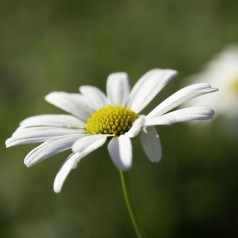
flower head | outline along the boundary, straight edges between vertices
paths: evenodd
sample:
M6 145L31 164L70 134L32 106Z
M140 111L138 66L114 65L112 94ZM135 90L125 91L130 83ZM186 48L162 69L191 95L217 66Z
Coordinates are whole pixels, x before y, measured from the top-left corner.
M199 103L204 103L209 101L209 105L216 110L216 114L227 120L230 123L233 119L235 123L237 123L238 113L238 109L237 105L238 99L238 46L233 45L227 48L216 56L208 63L203 71L199 73L188 78L187 82L191 82L195 83L200 82L206 82L210 83L214 85L220 89L219 93L211 97L209 94L205 97L201 97L197 99L187 103L185 105L192 106Z
M213 118L214 110L204 107L193 107L181 109L170 112L174 108L187 101L198 96L216 91L216 89L205 83L192 85L184 88L175 93L161 103L146 116L140 113L177 73L176 71L168 69L153 69L141 77L130 91L130 87L128 77L126 73L114 73L109 75L106 86L106 94L96 87L90 86L81 86L79 89L80 93L52 92L46 96L46 100L50 103L72 115L40 115L31 117L26 119L21 122L19 127L6 142L7 147L23 144L36 143L43 143L28 153L24 160L25 164L29 167L36 164L53 155L63 151L71 149L72 153L63 164L56 177L54 183L54 191L58 193L61 189L64 182L71 170L76 168L79 161L87 155L103 145L109 138L108 148L109 154L116 167L122 171L130 169L132 165L132 148L131 139L141 132L141 142L145 153L151 162L156 162L160 161L162 151L159 137L154 126L157 125L169 125L178 122L209 119Z

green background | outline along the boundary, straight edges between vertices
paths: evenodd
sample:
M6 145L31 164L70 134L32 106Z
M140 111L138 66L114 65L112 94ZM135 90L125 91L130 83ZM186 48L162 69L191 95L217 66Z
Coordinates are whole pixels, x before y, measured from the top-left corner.
M29 169L24 166L23 161L25 156L35 145L20 146L6 149L4 143L17 127L19 122L25 118L33 115L63 112L44 101L44 96L52 91L77 92L79 85L95 85L105 91L106 76L111 72L124 71L128 72L132 86L142 74L155 67L178 69L179 74L150 105L145 113L184 84L184 78L201 70L203 66L215 54L229 44L238 42L238 0L202 0L198 1L184 0L143 0L103 1L49 0L33 1L1 0L0 5L0 134L0 238L72 238L76 237L89 238L108 238L135 237L123 199L118 172L110 160L105 146L83 159L68 178L60 195L54 194L52 187L55 175L69 152L59 154ZM133 140L134 157L133 168L129 173L131 190L142 226L147 238L159 237L163 238L238 237L238 177L237 138L229 136L221 127L217 118L210 126L202 130L196 125L178 124L171 126L157 128L162 141L163 151L163 160L158 164L151 164L142 151L138 137Z

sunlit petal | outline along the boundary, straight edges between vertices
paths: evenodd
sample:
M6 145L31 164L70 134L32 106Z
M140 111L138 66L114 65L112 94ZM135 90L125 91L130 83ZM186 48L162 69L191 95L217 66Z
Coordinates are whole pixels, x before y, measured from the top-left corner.
M139 112L143 110L151 101L168 83L177 73L175 70L165 69L155 69L148 72L142 76L132 89L132 90L129 96L129 100L127 106L129 108L133 110L138 113Z
M128 136L123 135L121 136L112 138L108 145L108 150L113 162L119 170L124 171L130 169L132 164L132 148L131 141Z
M107 94L109 99L109 103L113 105L118 105L125 106L127 103L130 91L130 86L127 73L121 72L119 73L114 73L109 75L107 81Z
M156 129L152 126L151 126L143 129L141 136L141 143L145 153L151 162L158 162L161 160L162 154L162 149L160 140L159 136L156 131Z

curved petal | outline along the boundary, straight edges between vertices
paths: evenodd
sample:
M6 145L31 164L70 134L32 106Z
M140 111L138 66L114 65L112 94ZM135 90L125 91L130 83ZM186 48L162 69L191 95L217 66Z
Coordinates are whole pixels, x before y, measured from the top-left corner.
M141 136L141 143L144 151L147 156L151 162L158 162L161 160L162 154L162 149L160 140L159 136L156 131L156 129L152 126L151 126L143 129Z
M114 105L118 105L125 106L127 103L130 91L130 88L128 76L126 73L122 72L118 73L113 73L108 76L107 81L107 94L109 99L109 103Z
M71 148L73 144L80 136L74 136L76 135L72 136L64 136L48 140L28 153L28 154L25 158L24 162L27 167L29 167L38 163L49 157Z
M86 102L81 95L76 96L75 94L71 94L63 92L52 92L45 97L46 101L47 101L57 107L75 116L84 121L88 121L87 120L92 113L92 111L89 106Z
M178 122L182 122L196 120L205 120L213 118L214 112L212 109L205 107L190 107L188 108L180 109L163 115L158 117L148 118L146 118L145 124L146 126L157 125L168 125L173 124Z
M107 138L108 135L104 134L105 135L88 135L78 139L74 144L72 148L73 152L77 152L86 153L91 152L95 150L101 146L106 142Z
M79 139L74 145L74 147L81 152L77 152L71 155L65 162L59 171L55 179L54 184L54 190L57 194L58 193L60 192L64 182L71 170L76 168L77 167L77 163L84 157L98 148L104 144L108 136L104 135L94 135L92 136L85 136Z
M129 99L127 107L133 110L138 113L139 112L145 108L151 101L165 86L177 73L175 70L165 69L155 69L148 72L140 78L133 88L129 96Z
M201 84L195 84L184 88L178 91L169 97L161 103L147 115L148 118L152 117L156 117L161 115L180 105L185 102L194 98L200 96L204 94L211 93L216 91L219 89L214 88L210 88L212 87L208 84L204 83L199 83Z
M45 127L41 126L43 127L37 127L21 128L21 127L16 130L10 138L6 140L6 146L9 147L17 145L25 144L29 144L43 142L50 139L61 136L72 135L72 136L84 134L84 130L82 129L59 128L55 127Z
M71 170L76 169L77 165L77 164L82 157L80 154L81 153L74 153L73 155L72 153L64 163L58 172L55 178L53 187L55 192L56 193L60 193L63 185L67 177L71 171Z
M130 138L132 138L138 135L140 132L145 123L145 116L140 116L140 117L136 119L136 120L133 124L129 131L126 133L124 134Z
M124 135L120 135L122 136L112 138L108 145L108 149L110 156L112 159L114 163L119 170L124 171L130 169L132 164L132 147L130 138Z
M22 128L40 126L48 126L57 127L76 128L83 128L85 127L85 123L77 118L73 116L69 115L51 114L47 115L39 115L30 117L24 120L20 123L20 127Z
M106 96L101 90L96 87L92 86L81 86L79 89L83 96L87 99L90 104L91 107L95 110L97 110L108 105L108 101Z

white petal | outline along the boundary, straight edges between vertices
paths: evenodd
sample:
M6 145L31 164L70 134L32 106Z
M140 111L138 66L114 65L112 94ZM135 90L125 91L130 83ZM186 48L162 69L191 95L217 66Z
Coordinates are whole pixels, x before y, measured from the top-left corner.
M109 103L114 105L118 105L125 106L127 103L130 91L130 87L129 83L128 76L126 73L122 72L118 73L114 73L109 75L107 81L107 94L109 99Z
M81 86L79 89L83 96L87 99L90 104L91 107L95 110L97 110L108 105L108 101L106 96L101 90L96 87L92 86Z
M52 92L45 97L46 101L67 112L70 113L75 116L84 121L87 121L92 112L92 111L87 103L85 103L85 99L80 95L79 94L77 98L75 94L71 94L63 92Z
M76 128L84 128L86 124L74 116L68 115L50 114L52 115L39 115L30 117L24 120L20 123L20 127L24 128L25 127L45 126L59 127Z
M130 138L124 135L120 135L122 136L112 138L108 145L108 150L111 157L114 163L119 170L124 171L130 169L130 168L132 164L132 147Z
M80 136L76 136L75 135L71 136L63 136L49 140L48 140L28 153L28 154L25 158L24 162L27 167L29 167L36 164L49 157L71 148L73 144Z
M49 127L45 127L41 126L43 127L37 127L21 128L21 127L16 130L10 138L6 140L6 146L9 147L22 144L26 144L37 143L45 141L54 138L54 137L72 135L77 135L84 134L84 130L82 129L73 129L65 128Z
M127 107L133 110L138 113L146 107L154 97L158 94L160 90L164 88L164 87L177 73L176 71L168 69L155 69L148 72L139 79L139 80L132 89L132 90L129 96L129 101Z
M86 153L91 152L95 150L101 146L105 143L107 139L107 135L106 134L104 135L88 135L78 139L74 144L72 148L73 152L77 152Z
M77 163L84 157L95 150L101 146L106 142L107 136L105 135L93 135L91 136L85 136L81 138L74 143L74 146L81 152L77 152L69 157L64 164L58 173L55 179L54 186L54 190L57 194L58 193L60 192L64 182L66 178L71 170L76 168L77 167Z
M156 131L156 129L152 126L151 126L143 129L141 136L141 143L145 153L151 162L159 162L161 159L162 153L162 149L160 141L159 136Z
M148 118L146 118L145 125L149 126L152 125L169 125L174 123L181 122L196 120L205 120L213 118L214 112L212 109L205 107L189 107L191 108L186 108L174 111L163 115L158 117Z
M217 89L215 88L210 88L212 87L208 84L204 83L199 83L201 84L195 84L184 88L178 91L169 97L160 104L146 116L149 118L150 117L156 117L161 115L180 105L185 102L201 95L217 91Z
M80 153L74 153L76 154L71 154L68 158L64 163L58 172L55 178L54 183L54 191L59 194L65 181L67 177L71 171L72 169L76 169L77 165L77 164L82 157Z
M126 133L124 134L127 136L131 138L132 138L138 135L140 132L145 123L145 116L140 116L140 117L136 119L136 120L133 124L129 131Z

